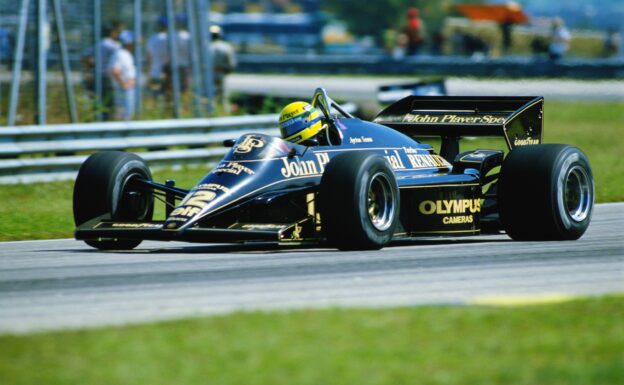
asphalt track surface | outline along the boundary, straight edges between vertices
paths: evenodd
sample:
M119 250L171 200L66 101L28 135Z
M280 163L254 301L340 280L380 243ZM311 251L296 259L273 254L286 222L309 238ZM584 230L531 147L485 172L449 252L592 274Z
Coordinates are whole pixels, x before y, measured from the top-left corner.
M355 102L369 102L376 99L378 87L382 85L412 83L419 78L414 76L392 77L326 76L266 75L250 74L236 74L228 76L226 86L231 92L239 92L255 94L266 94L297 98L310 99L316 87L325 87L330 97ZM491 79L457 78L449 77L445 81L448 94L458 96L543 96L548 100L605 101L624 101L624 80L607 80L603 81L562 79Z
M589 230L579 241L557 242L513 242L506 235L486 236L450 240L432 239L394 245L380 251L350 252L313 248L281 248L269 245L204 245L156 242L146 242L132 252L98 252L72 239L0 243L0 333L25 333L34 331L144 322L192 316L218 314L242 310L262 310L336 306L367 307L408 306L426 304L458 304L476 302L484 298L512 298L517 295L538 298L551 295L582 296L624 292L624 203L597 205Z

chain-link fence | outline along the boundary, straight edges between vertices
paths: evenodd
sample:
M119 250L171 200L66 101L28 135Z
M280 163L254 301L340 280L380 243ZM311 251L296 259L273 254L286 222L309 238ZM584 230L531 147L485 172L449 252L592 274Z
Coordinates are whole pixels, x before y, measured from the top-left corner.
M156 32L159 20L167 15L166 1L85 0L81 1L0 0L0 125L6 125L9 121L11 99L16 99L14 124L27 124L36 122L38 97L37 86L38 60L38 44L42 35L46 61L46 74L45 78L47 123L69 122L69 102L63 82L63 71L60 40L54 10L56 1L60 5L63 24L64 39L69 65L69 72L79 121L89 121L98 120L98 108L94 102L95 96L93 86L93 66L86 65L86 58L93 57L98 18L101 32L113 20L122 22L129 30L136 30L136 10L140 9L140 28L141 42L139 46L142 74L146 72L147 58L145 47L146 39ZM137 118L164 118L176 116L198 116L197 110L194 114L191 107L192 91L179 96L183 101L178 112L174 111L174 99L156 100L146 93L142 98L145 104ZM190 4L196 21L203 22L208 19L197 16L198 1L171 1L171 15L186 15ZM15 59L19 44L20 22L24 27L23 53L19 75ZM44 32L38 33L38 13L41 3L45 3L45 16L41 24ZM18 74L20 81L17 91L12 89L11 83ZM106 108L100 105L99 110ZM146 83L144 77L142 85ZM26 12L21 14L23 8Z
M140 35L134 46L134 59L139 69L135 119L152 119L178 117L198 117L228 109L225 103L221 109L218 102L222 100L218 77L211 73L219 65L211 59L209 24L221 24L224 37L241 53L317 53L322 42L321 34L322 20L319 0L130 0L0 0L0 125L62 123L73 121L96 121L106 119L108 106L102 91L108 78L93 76L105 66L94 47L104 38L106 27L113 20L122 22L127 29ZM198 54L191 65L193 75L190 80L178 79L176 88L176 71L169 69L169 89L165 92L154 92L149 86L148 56L146 46L149 38L159 33L172 36L178 35L182 29L188 31L191 38L191 49ZM177 51L171 38L166 36L169 53ZM55 10L58 6L63 23L60 32ZM177 55L169 55L169 66L178 67L175 63ZM179 24L172 26L166 20L175 20ZM71 88L67 84L67 77L71 80Z

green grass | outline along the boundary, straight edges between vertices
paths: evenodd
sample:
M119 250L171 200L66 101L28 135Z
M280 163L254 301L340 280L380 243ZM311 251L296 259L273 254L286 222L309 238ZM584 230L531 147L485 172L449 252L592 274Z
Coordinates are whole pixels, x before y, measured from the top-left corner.
M582 149L589 158L596 183L596 198L600 202L624 201L624 102L618 103L579 103L571 104L550 102L546 104L545 113L546 124L545 135L545 142L550 143L567 143L575 145Z
M545 108L545 143L566 143L578 146L587 154L592 166L596 183L596 197L598 202L624 201L624 102L594 103L547 101ZM0 185L0 224L0 241L27 239L40 239L64 237L71 237L73 229L71 203L73 182L59 182L55 183L24 185ZM174 175L179 186L191 188L206 172L205 166L175 171L160 171L155 173L155 180L162 181ZM503 140L493 139L482 139L462 142L462 150L473 148L503 148ZM156 213L162 215L162 209Z
M308 310L288 312L257 312L145 325L17 336L0 336L0 377L6 385L31 384L271 384L390 384L540 384L624 384L624 297L608 297L573 301L568 303L512 308L482 307L428 307L375 310Z

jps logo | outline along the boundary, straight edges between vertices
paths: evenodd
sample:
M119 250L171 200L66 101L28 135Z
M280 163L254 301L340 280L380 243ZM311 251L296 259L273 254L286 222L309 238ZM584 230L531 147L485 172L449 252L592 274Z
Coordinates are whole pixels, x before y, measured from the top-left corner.
M255 148L260 148L264 146L264 142L262 138L251 135L247 135L236 147L234 150L235 153L247 153L251 152Z

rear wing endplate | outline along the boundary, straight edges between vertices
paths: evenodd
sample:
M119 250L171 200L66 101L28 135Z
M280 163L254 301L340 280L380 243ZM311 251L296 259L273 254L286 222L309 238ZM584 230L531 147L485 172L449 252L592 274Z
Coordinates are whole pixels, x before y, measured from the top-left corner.
M373 120L377 123L388 126L412 137L437 136L442 137L442 146L441 155L451 161L459 153L458 138L470 136L503 137L510 150L517 146L531 145L542 143L543 127L543 97L466 97L444 96L408 96L387 107Z

